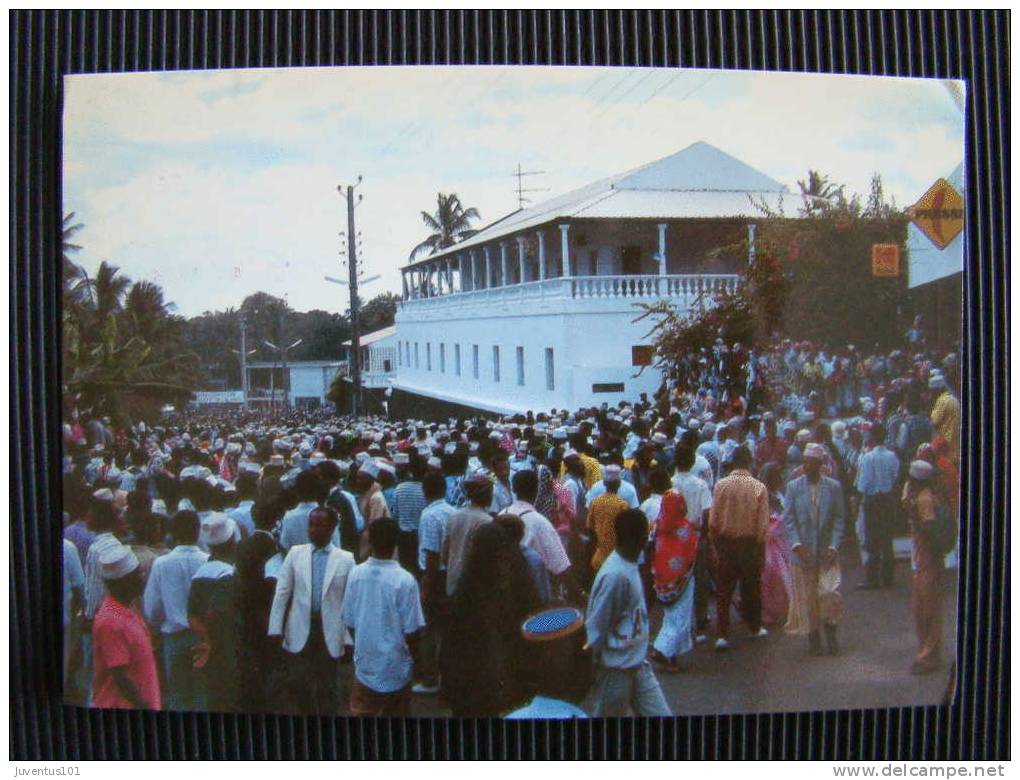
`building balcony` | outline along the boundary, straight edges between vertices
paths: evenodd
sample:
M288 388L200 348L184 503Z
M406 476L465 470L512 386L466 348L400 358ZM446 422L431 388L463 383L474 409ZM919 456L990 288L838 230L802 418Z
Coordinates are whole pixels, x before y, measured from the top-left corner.
M528 302L554 304L567 311L609 307L630 306L637 303L653 303L659 300L668 300L683 308L708 306L716 293L735 291L740 277L736 274L677 274L673 275L611 275L563 277L464 291L458 291L425 297L413 297L399 303L402 314L420 314L455 307L495 306Z

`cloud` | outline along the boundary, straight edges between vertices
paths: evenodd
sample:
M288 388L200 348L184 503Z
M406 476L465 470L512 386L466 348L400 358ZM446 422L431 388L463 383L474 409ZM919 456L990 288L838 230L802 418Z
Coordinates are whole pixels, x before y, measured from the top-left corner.
M672 153L695 141L706 140L792 187L811 166L855 191L866 191L871 173L878 171L900 204L912 203L935 179L953 169L962 156L963 120L943 86L930 80L661 69L569 68L384 68L378 67L68 76L65 110L65 205L84 221L82 261L94 265L106 258L135 278L156 278L185 315L239 304L245 295L260 289L288 297L294 307L344 311L347 291L322 281L323 274L339 275L340 230L346 230L346 206L335 188L362 173L364 201L356 211L366 274L383 274L364 294L399 289L399 272L411 248L427 235L419 211L434 209L437 191L457 192L466 204L478 207L486 224L516 208L514 167L546 171L525 186L548 188L551 196Z

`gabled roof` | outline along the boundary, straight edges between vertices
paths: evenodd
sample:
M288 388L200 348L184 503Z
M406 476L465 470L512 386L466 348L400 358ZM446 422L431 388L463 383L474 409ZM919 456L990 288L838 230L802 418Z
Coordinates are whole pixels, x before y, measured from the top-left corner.
M727 153L705 142L697 142L673 154L622 173L602 179L580 188L515 212L487 226L471 237L412 265L433 260L559 219L574 218L648 218L671 219L694 218L735 218L761 216L751 199L761 200L774 209L782 195L792 195L782 184Z
M359 342L360 347L364 347L384 339L396 335L396 326L392 325L378 330L371 333L361 335ZM342 346L351 346L351 340L342 342Z

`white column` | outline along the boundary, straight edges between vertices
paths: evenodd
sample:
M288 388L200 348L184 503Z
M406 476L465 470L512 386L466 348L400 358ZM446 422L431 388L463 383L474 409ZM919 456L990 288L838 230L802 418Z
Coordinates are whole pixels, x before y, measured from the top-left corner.
M485 264L485 284L484 286L487 290L491 285L491 265L490 248L487 244L483 249Z
M756 224L751 222L748 226L748 241L749 245L748 252L748 264L752 265L755 259L755 240Z
M663 223L658 223L658 244L659 276L665 276L667 272L666 243L666 232L667 224Z
M408 300L409 296L408 282L407 275L405 271L401 271L402 285L403 300Z
M571 276L570 250L569 247L569 238L568 234L569 228L569 224L562 224L558 226L561 233L561 245L562 267L563 276L566 278Z
M443 294L443 279L442 268L438 264L433 266L433 270L436 274L437 292L438 296Z
M507 243L504 241L499 242L501 263L501 286L507 286L508 282L508 252Z
M460 254L457 255L457 270L459 291L464 293L464 271L463 256Z
M470 271L471 289L473 290L477 289L476 251L473 249L469 251L470 265Z
M538 244L538 259L539 267L538 272L540 281L546 279L546 261L545 252L544 231L536 231L536 233Z
M526 280L526 256L525 241L523 237L517 237L516 239L518 247L518 262L520 275L518 280L523 284Z
M453 263L452 259L447 259L444 263L444 267L447 283L448 293L454 293L453 274Z

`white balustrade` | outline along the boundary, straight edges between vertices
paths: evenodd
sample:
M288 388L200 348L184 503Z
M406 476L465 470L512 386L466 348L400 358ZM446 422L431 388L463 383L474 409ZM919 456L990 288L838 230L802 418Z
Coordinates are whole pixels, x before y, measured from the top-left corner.
M415 298L401 302L402 306L429 308L439 306L489 302L493 303L543 299L560 299L564 298L600 300L627 299L642 300L675 299L691 302L700 298L705 301L720 291L734 292L740 276L734 274L689 274L685 275L627 275L562 277L449 293L431 297Z

